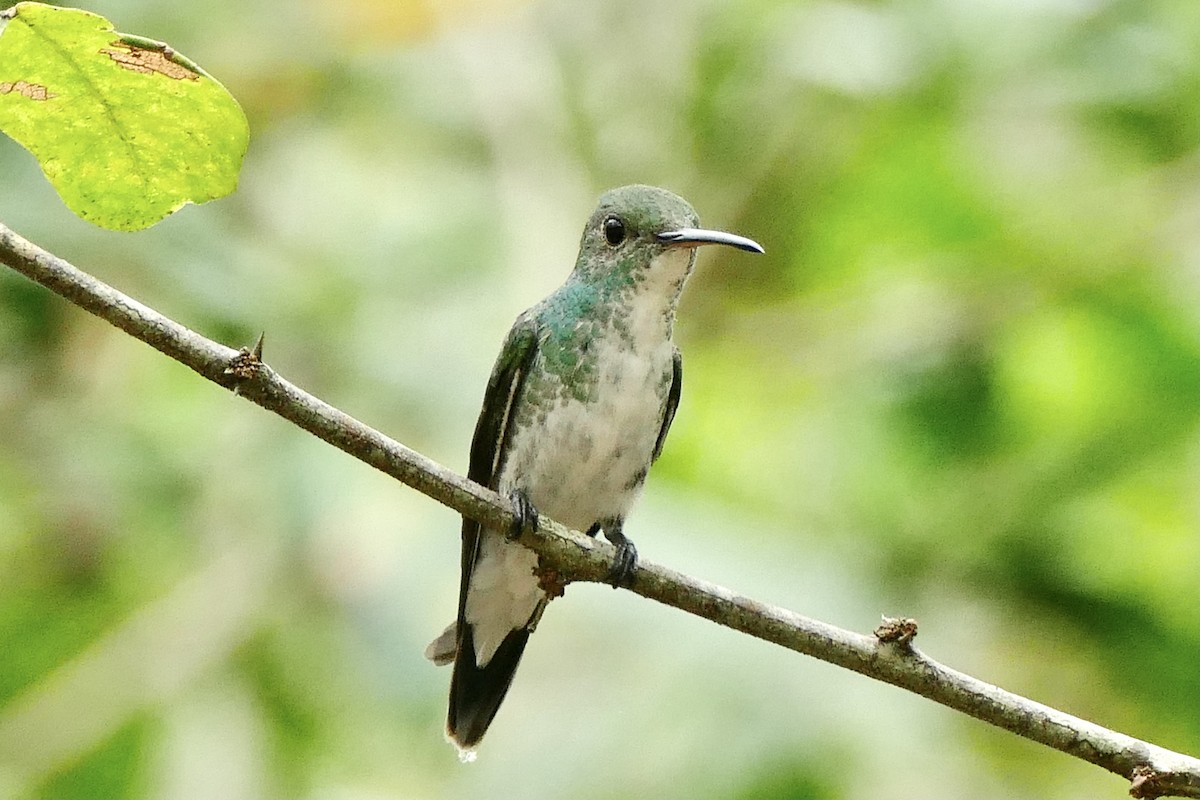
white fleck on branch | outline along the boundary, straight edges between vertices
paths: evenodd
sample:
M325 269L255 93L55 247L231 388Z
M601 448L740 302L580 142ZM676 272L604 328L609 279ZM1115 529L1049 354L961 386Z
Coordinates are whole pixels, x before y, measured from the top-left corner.
M1104 768L1129 780L1131 796L1145 798L1165 796L1200 798L1200 759L1171 751L1100 726L1014 694L944 666L911 646L917 627L910 620L888 620L872 635L857 634L753 599L647 561L641 562L631 591L736 630L908 690L946 706ZM261 345L235 350L212 341L123 294L28 241L0 223L0 261L216 383L277 414L344 451L443 504L490 527L508 528L515 522L510 502L380 433L286 381L260 360ZM605 580L613 553L613 548L543 517L537 530L524 532L520 541L538 553L543 578L548 585Z

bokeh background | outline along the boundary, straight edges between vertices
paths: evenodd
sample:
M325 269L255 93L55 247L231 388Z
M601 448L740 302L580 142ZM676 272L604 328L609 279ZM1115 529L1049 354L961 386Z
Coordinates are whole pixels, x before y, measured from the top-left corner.
M999 0L658 2L296 0L82 3L126 31L168 41L222 79L247 110L253 137L238 193L134 235L100 231L70 215L20 147L0 139L0 219L26 236L207 336L238 347L266 331L266 361L308 390L460 472L491 362L513 317L558 285L571 267L582 223L602 190L631 181L665 185L692 200L706 224L757 238L769 254L703 251L676 326L688 377L674 430L627 529L645 557L845 627L870 631L883 613L918 617L922 649L949 664L1019 693L1173 749L1200 752L1200 11L1193 0ZM462 767L441 734L449 673L422 660L422 648L454 615L459 561L456 515L215 386L9 271L0 269L0 798L112 798L1085 798L1125 796L1120 778L902 692L606 587L576 585L548 611L476 764Z

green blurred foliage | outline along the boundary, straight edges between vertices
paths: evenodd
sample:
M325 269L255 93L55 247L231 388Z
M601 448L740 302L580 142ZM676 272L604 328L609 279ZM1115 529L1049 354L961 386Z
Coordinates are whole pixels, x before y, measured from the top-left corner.
M688 373L678 420L628 530L644 556L850 628L870 630L881 613L918 616L925 651L991 682L1170 748L1200 753L1200 501L1200 117L1200 18L1190 0L642 3L328 3L178 5L126 0L87 5L124 30L167 41L217 76L245 106L254 133L238 193L134 236L98 231L69 215L19 146L0 141L0 220L206 336L241 346L266 329L266 359L292 380L443 463L461 470L490 363L513 317L555 287L570 269L582 222L602 189L639 180L688 196L707 224L752 236L768 248L764 259L704 252L676 326ZM458 559L455 515L215 387L6 270L0 295L0 797L400 797L1085 798L1122 795L1120 779L894 690L610 590L578 585L547 614L477 763L463 768L440 737L448 674L425 663L420 651L454 613Z

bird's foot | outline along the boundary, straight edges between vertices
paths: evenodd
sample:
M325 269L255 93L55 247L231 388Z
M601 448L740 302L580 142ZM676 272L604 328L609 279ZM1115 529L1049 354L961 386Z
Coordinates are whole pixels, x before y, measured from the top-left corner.
M514 522L508 534L508 538L513 541L518 540L524 533L537 529L539 522L539 515L537 509L533 506L524 490L517 489L510 492L509 497L514 507Z
M605 531L605 536L616 549L614 560L605 580L615 588L632 588L638 565L638 556L636 548L633 543L621 533Z

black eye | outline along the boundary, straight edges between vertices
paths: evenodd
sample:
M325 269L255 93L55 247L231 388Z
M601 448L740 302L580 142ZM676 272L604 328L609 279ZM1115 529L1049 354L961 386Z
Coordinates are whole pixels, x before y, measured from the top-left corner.
M610 216L605 219L603 225L604 234L607 242L614 247L619 245L626 239L626 231L625 224L618 218L614 216Z

